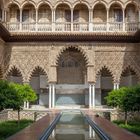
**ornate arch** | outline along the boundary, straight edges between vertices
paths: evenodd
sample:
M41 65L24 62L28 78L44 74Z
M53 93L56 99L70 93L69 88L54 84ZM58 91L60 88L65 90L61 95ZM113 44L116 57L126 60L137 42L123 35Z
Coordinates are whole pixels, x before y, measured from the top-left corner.
M127 65L123 67L120 77L120 81L121 80L122 74L128 69L129 69L135 72L135 73L139 81L140 79L140 75L138 70L132 65Z
M90 3L89 5L88 1L84 0L78 1L80 0L78 0L74 2L73 5L73 9L77 6L75 5L81 4L85 5L88 9L89 11L90 7Z
M119 1L111 1L113 2L109 3L109 7L108 5L109 9L110 9L113 4L117 4L120 5L121 8L124 9L124 3L122 1L118 0Z
M102 70L105 69L109 72L112 78L112 81L115 81L115 77L113 72L108 66L104 65L102 66L95 72L96 78L97 81L98 74L101 73Z
M15 66L11 66L6 72L5 76L6 80L11 72L12 74L14 71L18 71L17 72L22 78L22 83L23 81L23 74L20 69L20 68L14 65Z
M61 0L57 1L57 2L54 7L55 10L59 5L64 4L68 5L71 10L72 6L70 2L66 0L65 1Z
M108 7L107 2L103 0L104 1L100 1L96 0L93 5L92 8L94 11L94 7L99 4L100 4L104 5L107 10Z
M66 46L64 47L60 50L56 56L55 61L56 66L57 65L60 57L63 52L70 48L73 48L80 52L83 56L84 60L85 58L86 65L89 65L89 59L86 53L83 49L78 46Z
M30 81L33 74L38 70L46 76L46 77L48 81L48 75L46 71L40 66L35 66L29 75L29 81Z
M37 9L41 8L39 7L43 5L48 5L52 11L52 4L47 0L43 0L45 1L40 0L37 5Z
M20 3L18 1L14 0L12 1L11 1L6 5L6 9L7 8L14 4L15 5L17 5L20 10Z
M33 5L33 6L36 10L36 3L32 0L27 0L29 1L24 1L21 5L22 10L26 5L30 4Z

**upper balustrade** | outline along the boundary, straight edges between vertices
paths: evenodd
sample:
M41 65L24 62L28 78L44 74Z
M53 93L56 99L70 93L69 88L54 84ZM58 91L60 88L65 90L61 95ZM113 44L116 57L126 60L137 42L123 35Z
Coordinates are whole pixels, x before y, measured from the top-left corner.
M52 8L48 3L42 3L36 7L31 3L30 2L23 5L22 4L22 8L17 5L18 4L13 3L9 4L8 9L1 11L1 16L3 20L3 23L10 32L72 32L126 32L136 32L140 27L140 13L137 6L134 2L129 3L123 8L121 4L119 2L115 2L113 3L108 7L103 3L102 2L98 2L91 8L89 8L86 4L82 3L75 4L72 8L69 4L63 3L59 4Z

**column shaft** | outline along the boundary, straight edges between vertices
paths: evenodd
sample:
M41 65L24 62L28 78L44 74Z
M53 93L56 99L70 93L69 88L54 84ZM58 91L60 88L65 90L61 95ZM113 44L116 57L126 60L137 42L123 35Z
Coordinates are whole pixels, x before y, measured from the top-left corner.
M20 32L22 29L22 9L20 9Z
M92 107L95 108L95 85L93 83L92 88Z
M55 105L55 85L53 83L52 88L52 106L54 109Z
M51 83L49 86L49 108L53 107L51 106L52 102L51 91Z
M89 108L91 108L91 85L89 85Z

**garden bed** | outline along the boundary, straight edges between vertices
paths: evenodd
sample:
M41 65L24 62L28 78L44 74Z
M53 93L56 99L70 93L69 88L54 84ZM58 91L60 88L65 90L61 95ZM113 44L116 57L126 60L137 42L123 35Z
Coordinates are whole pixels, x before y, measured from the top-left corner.
M21 130L29 125L33 123L33 121L31 120L20 120L20 125L18 128L18 122L14 120L15 121L10 121L0 122L0 140L4 140L10 136Z
M140 136L140 122L138 121L129 121L127 125L125 125L124 121L113 121L114 123L118 125L118 126L127 130Z

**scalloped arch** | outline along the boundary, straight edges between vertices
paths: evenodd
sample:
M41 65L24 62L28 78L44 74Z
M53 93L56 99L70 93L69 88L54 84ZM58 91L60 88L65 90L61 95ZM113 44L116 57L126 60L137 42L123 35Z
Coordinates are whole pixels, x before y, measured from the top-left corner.
M72 6L70 2L66 0L65 1L61 0L59 2L58 0L54 7L55 10L59 5L64 4L68 5L71 10Z
M73 7L74 10L75 8L78 4L82 4L86 6L88 9L89 11L90 7L90 4L86 1L85 0L81 0L81 1L78 0L74 2L72 7Z
M115 79L113 72L108 66L104 65L105 66L101 66L98 71L97 71L95 75L96 75L96 79L97 81L98 74L102 72L101 71L104 69L108 69L107 70L110 74L112 78L112 81L116 80Z
M85 60L87 66L89 64L89 60L88 56L87 56L85 51L81 48L77 46L67 46L65 47L64 47L60 50L56 56L55 63L57 65L60 57L64 51L65 51L70 48L73 48L80 52L83 56L83 57Z
M40 70L40 72L42 72L46 77L48 81L48 75L46 71L40 66L35 66L32 70L30 74L29 75L29 81L31 81L31 78L33 74L36 70Z
M41 1L43 0L39 1L37 5L37 9L41 8L39 7L43 5L48 5L52 11L52 4L48 1L47 0Z
M36 3L34 1L30 0L26 1L24 1L21 5L22 10L26 5L30 4L33 5L33 6L36 10Z
M20 69L19 67L14 65L15 66L11 66L6 72L5 77L7 80L8 75L14 71L15 70L17 70L20 75L22 78L22 83L23 81L23 74Z
M140 80L140 76L139 72L134 66L128 65L124 67L121 73L120 79L121 81L122 74L128 69L129 69L135 72L136 75L139 80Z

